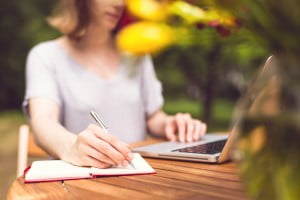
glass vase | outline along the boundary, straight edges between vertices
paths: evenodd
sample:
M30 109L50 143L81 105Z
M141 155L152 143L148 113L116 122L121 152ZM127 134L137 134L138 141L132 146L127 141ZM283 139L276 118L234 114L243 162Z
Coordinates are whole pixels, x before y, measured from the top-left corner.
M251 199L268 200L300 200L300 58L286 54L279 54L269 58L260 74L250 88L245 98L241 100L239 112L239 124L238 128L239 136L235 153L238 162L239 170L247 192Z

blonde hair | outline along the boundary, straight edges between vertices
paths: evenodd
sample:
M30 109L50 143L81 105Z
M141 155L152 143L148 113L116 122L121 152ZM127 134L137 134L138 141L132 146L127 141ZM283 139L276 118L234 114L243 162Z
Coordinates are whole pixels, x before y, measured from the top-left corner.
M57 7L54 10L51 16L47 18L48 23L53 27L57 29L62 33L66 35L72 39L80 39L86 32L86 30L90 22L91 18L91 1L89 0L59 0Z

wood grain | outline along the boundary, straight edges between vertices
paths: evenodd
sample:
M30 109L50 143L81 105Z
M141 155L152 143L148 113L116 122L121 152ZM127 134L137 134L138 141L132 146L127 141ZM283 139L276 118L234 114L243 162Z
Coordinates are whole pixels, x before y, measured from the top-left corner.
M233 199L231 200L247 199L241 183L240 178L237 173L236 165L232 162L221 164L209 164L190 162L169 160L146 158L149 163L158 173L153 175L122 176L118 177L101 177L94 179L90 179L66 181L64 186L59 182L24 184L22 177L16 179L11 186L7 196L10 199ZM136 147L161 141L161 140L150 139L144 142L132 145Z

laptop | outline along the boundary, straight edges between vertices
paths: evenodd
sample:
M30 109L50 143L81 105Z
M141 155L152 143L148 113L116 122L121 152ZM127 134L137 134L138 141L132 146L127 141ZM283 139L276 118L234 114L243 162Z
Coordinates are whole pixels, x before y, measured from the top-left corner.
M237 134L233 129L230 134L208 133L198 141L189 143L173 142L164 142L156 144L144 146L142 147L134 148L133 151L139 153L145 157L159 158L179 160L190 161L202 162L215 163L219 163L224 162L228 160L230 156L230 150L233 144L234 139Z
M234 123L234 125L229 134L211 133L207 133L201 140L194 142L189 143L173 142L166 142L135 148L134 147L133 151L139 153L143 156L148 157L179 160L190 161L213 163L221 163L229 160L230 158L231 150L238 135L237 127L237 123L239 122L238 116ZM253 92L258 87L256 84L258 81L258 79L266 78L265 74L269 67L268 63L270 62L271 56L267 61L265 65L257 78L254 82L248 89L246 95L242 99L242 104L253 104L254 100L258 95ZM239 104L236 109L239 108Z

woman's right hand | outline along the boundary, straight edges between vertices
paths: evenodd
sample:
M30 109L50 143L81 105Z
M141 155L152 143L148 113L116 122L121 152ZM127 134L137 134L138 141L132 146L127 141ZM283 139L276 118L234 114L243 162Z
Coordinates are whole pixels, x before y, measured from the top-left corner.
M78 134L74 139L68 151L65 156L65 160L73 164L80 166L90 166L100 168L105 168L117 165L120 165L126 167L129 163L129 161L133 158L133 154L129 148L128 144L124 143L114 136L98 126L91 124L83 131Z

